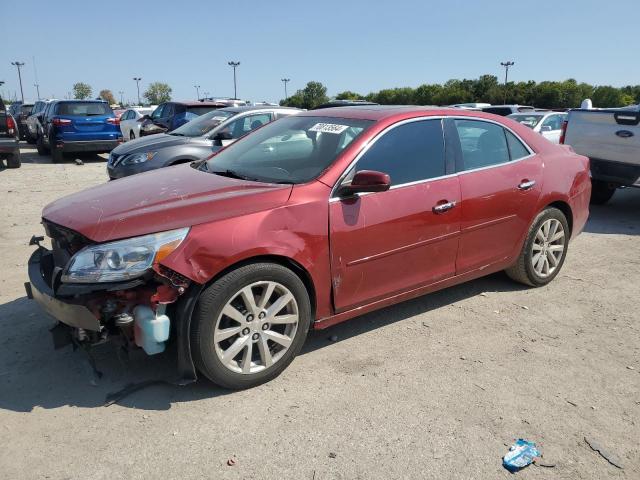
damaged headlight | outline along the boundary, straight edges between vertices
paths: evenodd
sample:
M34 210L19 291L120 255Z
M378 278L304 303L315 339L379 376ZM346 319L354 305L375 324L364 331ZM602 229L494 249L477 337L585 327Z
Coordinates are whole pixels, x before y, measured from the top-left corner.
M189 228L175 230L146 235L123 240L85 247L74 255L69 262L62 276L62 281L69 283L88 283L121 281L139 277L151 268L153 264L158 262L165 258L177 248L189 232Z
M138 153L126 155L121 162L122 165L129 165L143 163L150 160L155 156L157 152L141 152L143 153Z

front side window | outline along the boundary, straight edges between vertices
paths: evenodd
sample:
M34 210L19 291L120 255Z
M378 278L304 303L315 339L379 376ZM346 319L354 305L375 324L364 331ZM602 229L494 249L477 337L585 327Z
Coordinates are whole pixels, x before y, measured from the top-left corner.
M285 183L305 183L315 178L334 162L340 153L357 138L373 122L368 120L296 115L270 123L251 134L223 149L204 163L201 168L206 171L264 182Z
M462 155L462 163L461 170L471 170L505 163L509 161L509 153L504 129L499 125L483 121L471 120L465 120L455 119L455 125L459 136Z
M440 119L408 122L391 129L377 139L358 161L354 171L367 170L378 171L389 174L391 181L391 185L399 185L445 175L445 159L442 123Z
M161 118L163 111L165 108L166 104L161 104L155 109L151 116L151 118L155 120L156 119Z

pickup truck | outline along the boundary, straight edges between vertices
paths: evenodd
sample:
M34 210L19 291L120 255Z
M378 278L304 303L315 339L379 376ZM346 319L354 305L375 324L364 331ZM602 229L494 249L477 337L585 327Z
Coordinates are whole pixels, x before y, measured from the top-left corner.
M0 162L5 159L8 168L19 168L21 164L19 145L19 134L15 119L8 112L2 99L0 97Z
M591 166L592 186L591 204L603 204L610 200L618 187L640 187L640 110L638 106L618 109L593 109L583 108L570 110L563 128L561 143L569 145L579 154L589 157Z

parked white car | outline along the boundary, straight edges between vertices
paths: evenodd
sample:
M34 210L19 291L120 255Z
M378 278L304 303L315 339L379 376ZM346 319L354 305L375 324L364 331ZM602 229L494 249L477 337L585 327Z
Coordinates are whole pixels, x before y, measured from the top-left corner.
M124 140L125 141L132 140L140 137L140 130L141 122L138 121L146 115L150 115L156 107L133 107L126 110L120 117L120 127Z
M536 132L540 134L553 143L558 144L560 140L563 122L567 119L567 113L548 111L530 111L532 112L518 113L508 115L508 117L532 129Z

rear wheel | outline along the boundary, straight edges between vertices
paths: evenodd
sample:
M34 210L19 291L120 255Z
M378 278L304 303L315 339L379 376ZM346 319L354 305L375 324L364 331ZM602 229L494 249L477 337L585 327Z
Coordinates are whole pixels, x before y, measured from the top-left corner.
M297 275L290 270L278 264L260 263L241 267L227 274L205 289L199 300L194 313L191 340L195 361L199 370L213 382L225 388L240 389L253 387L275 378L288 366L301 349L311 322L311 309L309 296L303 283Z
M590 203L597 205L602 205L608 202L612 197L616 191L616 187L607 182L596 180L592 180L592 189Z
M20 168L21 164L21 160L19 154L15 154L17 155L9 155L6 160L8 169L9 168Z
M28 128L25 137L26 137L26 141L28 144L32 144L32 145L36 143L36 139L32 136Z
M560 270L565 260L570 234L567 219L561 211L555 208L546 208L534 220L530 228L521 252L515 264L506 270L507 275L515 281L534 287L544 286L553 280Z
M36 146L38 154L41 156L47 155L49 152L49 148L44 144L43 135L39 134L36 140Z
M62 149L55 145L55 139L54 139L50 137L50 141L49 142L51 154L52 162L55 163L61 163L64 159L64 153Z

